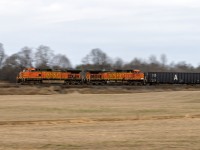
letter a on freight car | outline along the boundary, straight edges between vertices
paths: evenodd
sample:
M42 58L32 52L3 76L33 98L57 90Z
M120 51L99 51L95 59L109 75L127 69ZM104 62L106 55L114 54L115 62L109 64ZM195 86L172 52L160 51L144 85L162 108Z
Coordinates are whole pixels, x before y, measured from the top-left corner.
M174 82L175 80L178 81L178 79L177 74L175 74L174 78Z

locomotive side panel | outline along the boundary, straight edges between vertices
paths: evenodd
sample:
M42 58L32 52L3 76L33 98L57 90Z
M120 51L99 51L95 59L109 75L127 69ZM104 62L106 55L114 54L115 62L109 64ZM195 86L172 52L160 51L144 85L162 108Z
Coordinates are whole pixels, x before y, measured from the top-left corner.
M86 71L85 76L85 80L84 78L85 84L97 85L101 85L106 84L105 80L102 78L103 74L102 71Z
M82 73L82 71L78 70L72 70L65 72L65 76L63 73L64 79L65 84L74 85L76 85L83 84L84 80Z
M62 72L55 72L51 71L53 72L47 71L43 71L45 72L42 72L41 77L42 75L42 79L46 80L44 79L54 79L54 80L58 79L62 79Z
M144 80L144 73L143 73L139 71L135 72L137 71L133 71L131 72L110 72L102 73L102 78L106 80Z
M41 76L42 83L64 83L64 82L68 76L68 73L59 71L42 71L40 76Z
M35 71L37 72L20 72L19 78L26 79L31 79L29 80L34 79L40 79L41 77L41 72Z
M102 73L102 79L107 80L120 80L124 79L125 75L124 77L124 73L110 72L105 72L107 73Z
M43 74L39 71L37 71L33 68L29 68L27 69L23 69L25 70L21 71L17 77L17 82L20 83L28 83L41 82L41 77L42 79L41 74Z
M144 73L143 73L138 70L137 71L121 72L108 72L102 73L102 79L108 82L114 83L129 84L139 85L144 84Z

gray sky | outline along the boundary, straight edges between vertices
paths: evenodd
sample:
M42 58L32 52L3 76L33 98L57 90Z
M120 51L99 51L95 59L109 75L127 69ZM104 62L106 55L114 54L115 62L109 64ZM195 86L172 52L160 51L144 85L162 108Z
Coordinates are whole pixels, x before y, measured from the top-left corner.
M0 43L3 43L7 54L12 54L19 51L22 47L27 46L36 48L40 45L47 45L57 53L65 54L71 61L73 65L81 63L82 58L94 48L99 48L106 52L110 57L115 58L120 57L126 62L130 61L135 57L141 58L147 60L150 55L155 55L159 58L162 53L166 54L168 58L168 62L172 62L185 61L195 66L200 64L200 0L0 0Z

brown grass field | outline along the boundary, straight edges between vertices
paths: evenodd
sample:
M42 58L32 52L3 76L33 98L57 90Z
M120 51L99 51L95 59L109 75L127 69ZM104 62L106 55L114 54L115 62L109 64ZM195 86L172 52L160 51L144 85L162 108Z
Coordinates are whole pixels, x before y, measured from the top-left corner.
M200 150L200 91L196 90L184 91L136 92L124 92L120 94L80 94L80 92L73 92L66 94L60 94L54 93L51 95L31 95L34 90L25 95L13 95L0 95L0 150L61 150L76 149L81 150L85 149L98 150L134 150L166 150L170 149L181 150ZM7 92L15 92L7 87ZM31 89L25 89L24 93ZM1 91L5 90L3 87Z

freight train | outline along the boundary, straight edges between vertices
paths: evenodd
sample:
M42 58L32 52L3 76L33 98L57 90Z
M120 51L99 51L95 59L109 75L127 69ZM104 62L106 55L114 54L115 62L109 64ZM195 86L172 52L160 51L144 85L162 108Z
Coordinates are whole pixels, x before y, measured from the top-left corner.
M174 72L142 72L139 70L117 70L113 71L91 70L61 70L43 69L31 68L27 68L20 72L17 77L17 83L26 84L37 84L50 83L48 84L55 83L71 85L147 85L168 84L200 84L200 73L196 73Z

